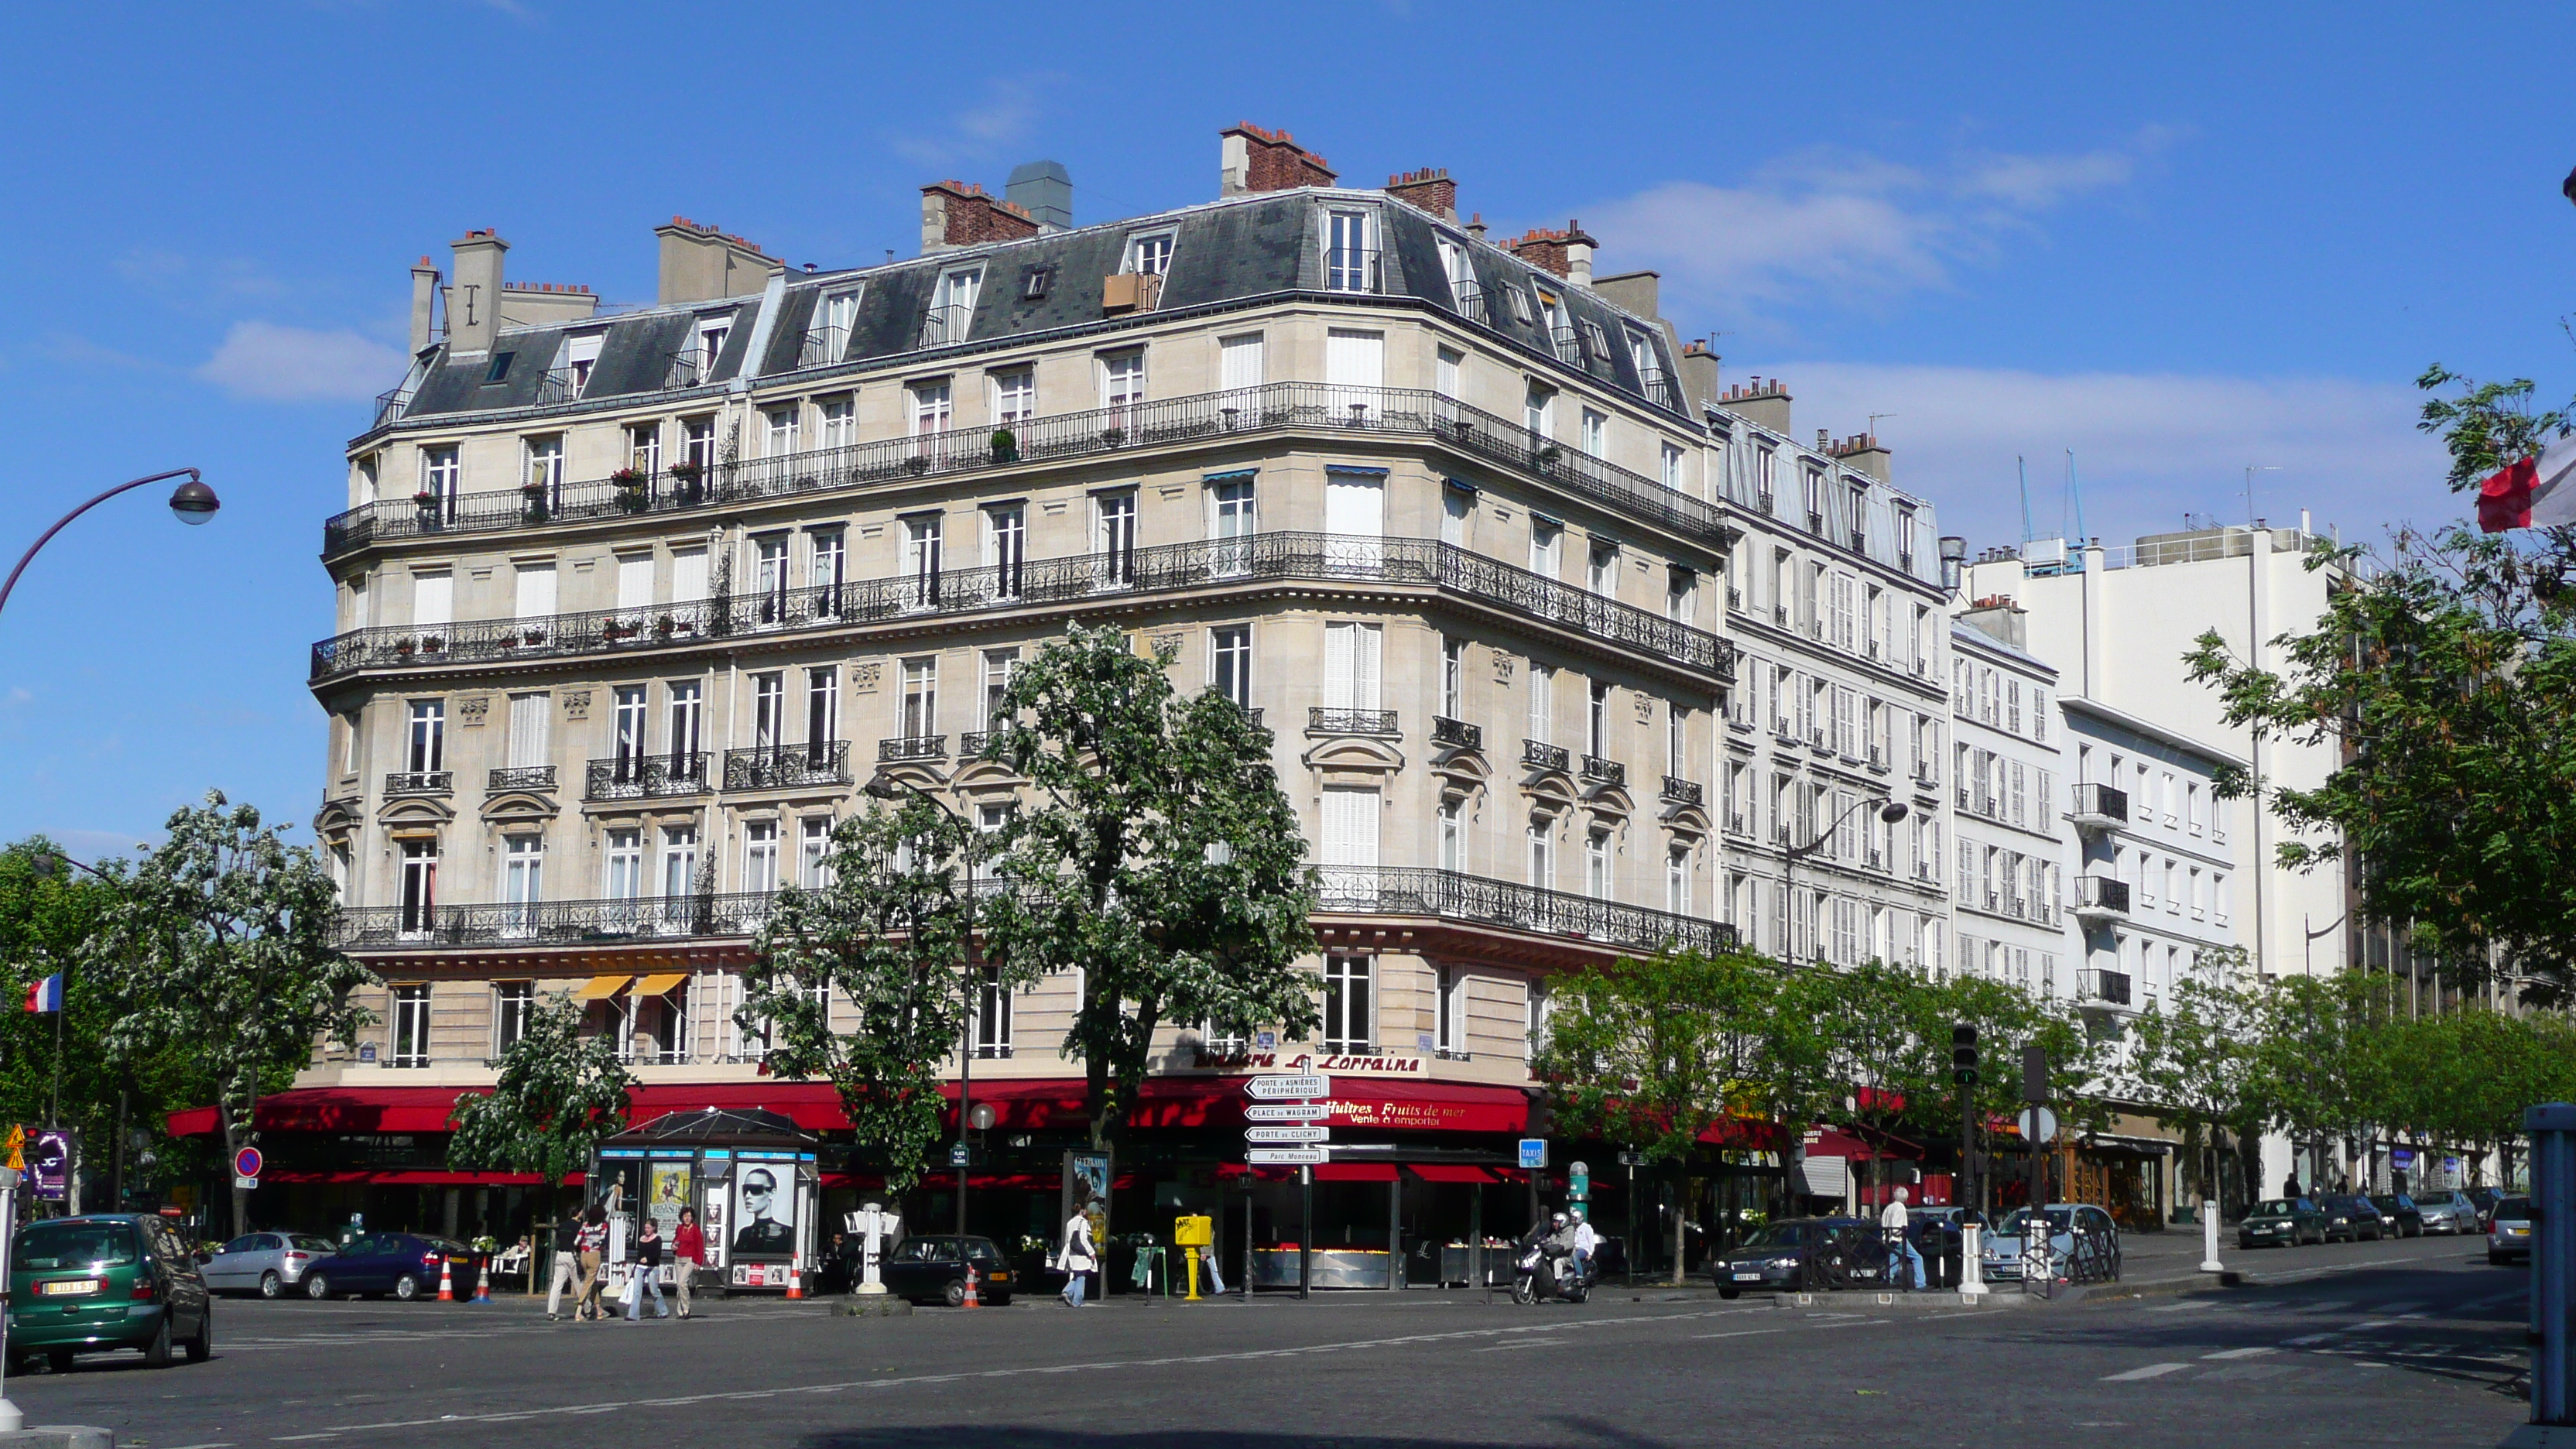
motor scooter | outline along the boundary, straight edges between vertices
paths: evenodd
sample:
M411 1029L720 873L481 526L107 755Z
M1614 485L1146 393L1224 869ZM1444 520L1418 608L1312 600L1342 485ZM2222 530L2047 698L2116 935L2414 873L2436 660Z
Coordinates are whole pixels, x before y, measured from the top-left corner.
M1515 1303L1528 1304L1551 1298L1575 1304L1587 1302L1593 1278L1592 1272L1576 1268L1569 1249L1552 1242L1544 1242L1525 1248L1515 1262L1515 1275L1512 1296Z

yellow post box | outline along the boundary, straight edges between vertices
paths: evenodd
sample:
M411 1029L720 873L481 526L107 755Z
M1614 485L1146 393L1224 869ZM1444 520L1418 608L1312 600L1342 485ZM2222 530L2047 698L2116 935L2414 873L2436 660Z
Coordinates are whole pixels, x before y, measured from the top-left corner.
M1212 1216L1202 1215L1180 1215L1175 1220L1174 1243L1184 1252L1188 1287L1186 1301L1199 1301L1198 1284L1201 1249L1212 1246L1214 1241Z

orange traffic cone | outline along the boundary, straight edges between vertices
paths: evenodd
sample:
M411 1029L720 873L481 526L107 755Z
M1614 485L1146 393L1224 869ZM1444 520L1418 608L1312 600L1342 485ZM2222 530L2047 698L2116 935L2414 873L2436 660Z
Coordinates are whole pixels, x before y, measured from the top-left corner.
M475 1288L470 1302L488 1305L492 1302L489 1290L489 1273L487 1264L478 1263L477 1268Z
M978 1277L974 1265L970 1262L966 1269L962 1307L971 1309L980 1307L978 1292Z
M454 1302L452 1282L452 1262L442 1254L441 1261L441 1273L437 1301L444 1302Z
M791 1255L788 1271L786 1298L791 1301L801 1300L803 1296L801 1289L798 1259Z

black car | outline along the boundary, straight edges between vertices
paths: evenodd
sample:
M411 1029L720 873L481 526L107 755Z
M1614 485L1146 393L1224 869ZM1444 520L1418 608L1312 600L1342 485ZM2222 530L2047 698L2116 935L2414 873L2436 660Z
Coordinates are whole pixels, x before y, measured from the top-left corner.
M400 1232L377 1232L362 1235L304 1273L305 1294L314 1300L388 1295L405 1302L434 1298L445 1270L457 1300L467 1299L472 1290L478 1259L471 1248L439 1237Z
M880 1277L888 1293L918 1303L941 1301L954 1308L964 1303L966 1270L970 1261L975 1268L979 1304L1007 1306L1015 1286L1015 1275L999 1247L986 1237L946 1235L905 1238L881 1265Z
M1873 1287L1886 1281L1888 1254L1877 1222L1849 1217L1780 1220L1759 1228L1744 1243L1712 1260L1711 1271L1721 1299L1734 1299L1746 1291L1783 1292L1865 1284Z
M2392 1232L2399 1237L2421 1237L2425 1230L2424 1217L2413 1199L2406 1193L2371 1195L2367 1200L2379 1210Z
M2369 1199L2352 1194L2336 1194L2322 1197L2317 1204L2326 1216L2325 1241L2331 1241L2339 1237L2348 1242L2379 1241L2387 1235L2387 1221Z

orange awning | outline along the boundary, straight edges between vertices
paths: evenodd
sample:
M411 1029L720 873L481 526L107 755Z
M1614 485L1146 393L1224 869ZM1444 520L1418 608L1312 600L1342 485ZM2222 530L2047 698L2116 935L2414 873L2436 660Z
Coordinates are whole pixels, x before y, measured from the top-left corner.
M633 978L625 975L600 975L592 978L574 993L574 1000L586 1002L611 998Z
M674 972L649 974L640 978L635 982L633 994L638 997L658 996L684 983L687 979L687 974Z

